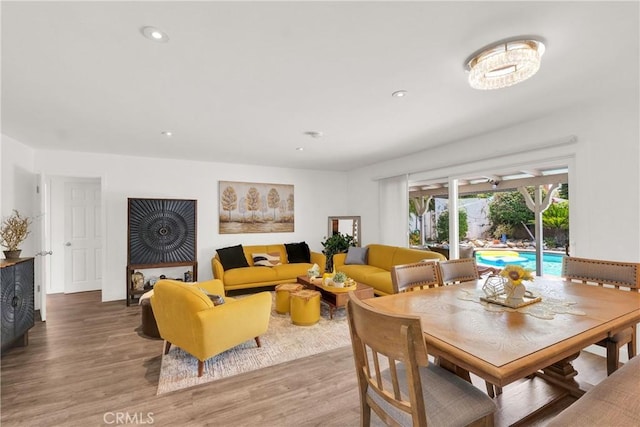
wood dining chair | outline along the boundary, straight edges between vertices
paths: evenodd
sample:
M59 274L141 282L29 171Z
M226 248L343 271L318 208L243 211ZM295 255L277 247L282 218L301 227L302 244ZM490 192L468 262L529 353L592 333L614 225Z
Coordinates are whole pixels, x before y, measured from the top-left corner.
M621 288L640 293L640 263L621 262L571 257L563 257L562 276L566 280L605 287ZM596 344L607 349L607 374L610 375L618 369L619 363L619 351L626 343L629 359L636 355L637 337L637 327L635 325L622 331L611 334L605 339Z
M373 308L357 298L354 292L350 292L347 310L359 390L362 426L371 426L371 409L388 425L399 426L437 426L452 425L493 426L493 417L497 407L492 400L471 384L447 370L429 362L419 317L388 314Z
M418 289L423 289L435 287L439 285L439 279L437 263L434 261L421 261L421 262L406 264L392 266L391 271L393 294Z
M498 274L502 269L486 266L478 266L475 258L462 258L453 260L441 261L438 263L440 279L440 284L447 285L467 281L476 280L487 274Z

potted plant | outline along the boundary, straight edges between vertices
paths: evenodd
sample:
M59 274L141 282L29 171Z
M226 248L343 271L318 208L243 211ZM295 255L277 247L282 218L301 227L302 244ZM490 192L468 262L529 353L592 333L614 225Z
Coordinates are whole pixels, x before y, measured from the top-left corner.
M336 272L333 278L333 284L335 287L342 288L345 286L345 282L346 282L348 278L346 274L343 272L338 271L340 272Z
M321 243L324 248L322 252L326 257L326 272L333 272L333 256L334 254L347 252L350 246L356 246L357 243L354 238L350 235L337 232Z
M13 210L13 214L7 218L4 219L0 228L0 245L8 249L4 251L5 259L14 259L19 258L21 250L19 246L27 237L29 233L28 227L32 222L30 218L21 216L17 210Z

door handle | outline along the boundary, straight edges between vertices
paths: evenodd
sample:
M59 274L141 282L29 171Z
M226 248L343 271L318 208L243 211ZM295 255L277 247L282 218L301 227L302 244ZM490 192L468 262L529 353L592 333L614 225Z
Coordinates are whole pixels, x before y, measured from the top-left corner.
M41 251L35 254L37 256L41 256L52 255L52 251L50 250L48 251Z

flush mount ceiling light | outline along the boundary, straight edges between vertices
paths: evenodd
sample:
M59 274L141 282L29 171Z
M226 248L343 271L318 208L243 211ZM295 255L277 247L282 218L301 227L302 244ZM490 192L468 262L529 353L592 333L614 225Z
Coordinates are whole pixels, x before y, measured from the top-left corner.
M518 39L499 42L486 47L475 53L465 61L465 67L469 74L469 83L474 89L487 90L497 89L511 86L521 82L533 76L539 70L541 58L545 50L545 46L541 41L532 39Z
M393 98L394 97L403 97L407 95L407 91L405 90L399 90L392 93Z
M154 27L146 26L141 29L142 34L147 38L153 41L164 43L168 42L169 38L165 32L161 31Z
M172 137L173 135L172 131L165 130L167 131L162 131L161 134L162 135L166 137Z

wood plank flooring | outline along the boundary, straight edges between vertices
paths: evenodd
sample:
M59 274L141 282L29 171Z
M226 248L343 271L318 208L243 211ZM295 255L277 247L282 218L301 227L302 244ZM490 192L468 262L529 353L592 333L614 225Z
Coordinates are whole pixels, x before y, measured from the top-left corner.
M156 396L163 342L145 337L140 331L140 312L138 306L126 307L124 301L101 303L99 291L86 293L51 295L48 299L48 318L46 323L38 322L29 335L29 346L12 348L4 353L1 360L1 426L83 426L151 424L161 426L341 426L359 426L359 405L356 380L350 346L307 358L180 391ZM594 384L606 376L605 359L584 352L575 364L582 380ZM522 425L541 426L574 400L565 399ZM512 419L515 408L503 407L496 425L501 427L507 419ZM505 386L504 395L519 393L530 386L524 383ZM474 384L484 391L484 383L475 377Z

